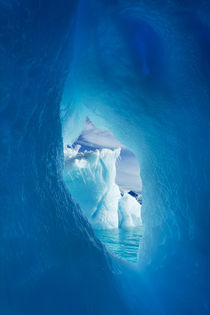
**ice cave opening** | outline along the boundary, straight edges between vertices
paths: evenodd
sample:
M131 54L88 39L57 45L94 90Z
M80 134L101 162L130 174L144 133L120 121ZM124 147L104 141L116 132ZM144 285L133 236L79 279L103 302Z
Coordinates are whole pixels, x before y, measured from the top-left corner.
M64 176L64 180L73 198L79 205L84 215L92 226L97 236L109 251L121 258L134 263L137 262L140 248L143 243L143 235L144 229L141 217L142 195L142 184L140 176L140 170L137 159L134 154L117 140L110 131L97 129L88 117L82 132L73 144L66 144L64 147L64 157L65 161Z

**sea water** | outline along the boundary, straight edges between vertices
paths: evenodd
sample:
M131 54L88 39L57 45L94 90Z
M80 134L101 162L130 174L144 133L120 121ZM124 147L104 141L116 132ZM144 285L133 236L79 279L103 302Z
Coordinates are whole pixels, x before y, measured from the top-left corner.
M143 226L139 226L141 227L136 227L132 228L132 227L125 229L113 229L99 230L95 230L95 232L97 236L105 245L110 251L121 258L134 263L137 263L138 257L138 253L139 245L140 247L143 243Z

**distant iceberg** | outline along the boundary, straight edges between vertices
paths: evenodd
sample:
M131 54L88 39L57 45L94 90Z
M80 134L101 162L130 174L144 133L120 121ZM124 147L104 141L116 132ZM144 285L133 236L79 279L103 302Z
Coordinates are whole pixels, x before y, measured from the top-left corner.
M134 227L138 226L142 224L141 217L141 206L139 202L137 201L135 197L131 196L130 194L126 192L121 198L119 201L119 206L118 210L119 216L119 225L121 228Z
M67 147L64 149L65 163L64 179L74 199L78 202L86 217L95 229L102 229L121 228L134 227L142 225L141 214L141 206L136 197L126 192L125 191L122 195L119 188L115 182L116 174L116 162L120 154L120 147L114 150L108 149L104 149L92 151L88 150L79 153L80 147L78 144L75 148Z

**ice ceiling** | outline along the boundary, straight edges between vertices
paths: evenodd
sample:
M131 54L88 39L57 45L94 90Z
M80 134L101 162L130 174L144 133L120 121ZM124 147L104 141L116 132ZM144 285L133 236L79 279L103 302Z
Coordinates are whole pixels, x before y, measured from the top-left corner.
M132 1L60 0L26 1L0 0L0 97L1 101L0 116L0 160L1 166L0 197L0 313L13 315L72 314L171 314L209 314L209 274L210 258L209 235L210 228L208 203L209 155L208 137L209 131L210 76L209 39L210 4L208 0L194 1ZM142 217L145 227L145 244L138 266L134 269L110 256L95 236L80 208L72 199L63 181L63 145L70 143L80 134L86 115L100 129L109 129L119 140L135 153L141 167L141 175L144 186L144 202L142 208Z

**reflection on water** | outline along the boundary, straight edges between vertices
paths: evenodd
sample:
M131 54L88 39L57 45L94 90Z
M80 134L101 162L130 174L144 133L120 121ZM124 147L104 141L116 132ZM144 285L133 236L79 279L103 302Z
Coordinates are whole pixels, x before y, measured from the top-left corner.
M140 247L143 242L143 227L134 227L136 228L119 229L99 230L95 230L95 232L97 236L106 246L111 251L118 256L128 261L136 263L137 262L138 250L140 244Z

